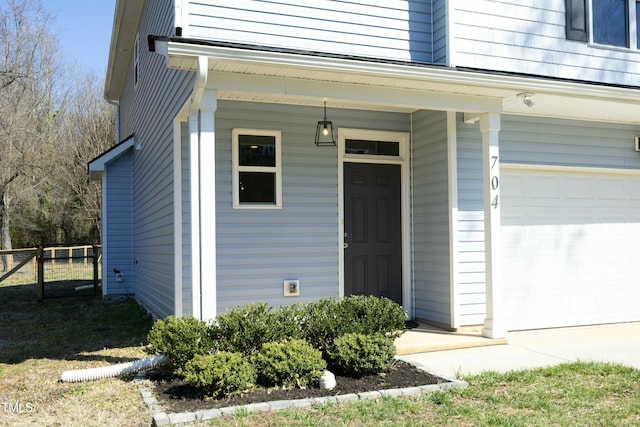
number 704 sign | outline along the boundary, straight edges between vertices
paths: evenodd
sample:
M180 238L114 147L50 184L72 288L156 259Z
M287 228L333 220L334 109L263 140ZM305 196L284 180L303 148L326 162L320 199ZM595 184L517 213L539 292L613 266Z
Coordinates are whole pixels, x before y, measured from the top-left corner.
M498 164L499 157L496 155L491 155L490 174L490 188L491 206L495 209L497 209L499 205L499 178L498 174L499 168L495 168Z

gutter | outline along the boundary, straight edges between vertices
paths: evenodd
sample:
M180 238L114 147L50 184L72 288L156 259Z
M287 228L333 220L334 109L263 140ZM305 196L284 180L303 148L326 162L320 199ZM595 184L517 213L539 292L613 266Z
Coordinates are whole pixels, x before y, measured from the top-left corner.
M309 67L337 72L346 72L407 79L439 81L444 83L471 84L481 86L490 85L494 87L511 90L515 87L529 91L543 91L551 93L563 93L575 95L577 90L582 96L608 97L637 100L640 86L625 85L593 81L563 78L533 74L489 70L466 67L452 67L445 65L366 57L238 43L185 38L148 35L149 50L161 52L166 56L192 57L207 56L220 60L246 61L271 65ZM563 83L562 87L558 87L558 82Z

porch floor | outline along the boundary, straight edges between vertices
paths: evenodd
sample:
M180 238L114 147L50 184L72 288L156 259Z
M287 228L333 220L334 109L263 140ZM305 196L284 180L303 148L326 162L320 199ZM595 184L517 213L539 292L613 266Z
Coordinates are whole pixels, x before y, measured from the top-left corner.
M481 332L482 330L482 325L466 327L453 331L447 330L421 321L417 321L418 326L408 330L400 337L395 342L398 355L403 355L428 352L496 345L507 344L507 339L494 339L483 337Z

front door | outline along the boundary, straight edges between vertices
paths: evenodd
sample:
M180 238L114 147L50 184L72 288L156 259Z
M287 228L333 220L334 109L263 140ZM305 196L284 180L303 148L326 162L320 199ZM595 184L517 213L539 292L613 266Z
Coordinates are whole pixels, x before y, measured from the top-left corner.
M402 218L401 165L388 164L350 163L344 162L344 172L345 246L344 250L345 268L345 295L370 295L386 297L402 305Z

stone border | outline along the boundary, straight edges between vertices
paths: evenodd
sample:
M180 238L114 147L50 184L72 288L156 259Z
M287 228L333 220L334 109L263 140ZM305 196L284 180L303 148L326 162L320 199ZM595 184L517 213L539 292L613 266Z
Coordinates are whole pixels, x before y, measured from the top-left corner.
M158 427L176 425L186 425L190 423L209 420L226 415L232 415L239 411L255 412L262 411L273 411L287 409L305 408L328 403L340 403L368 399L376 399L384 397L395 397L414 396L426 393L454 388L464 388L468 386L466 382L453 379L443 378L449 382L438 384L434 384L396 389L390 389L342 395L291 400L283 400L249 404L181 413L168 413L159 405L150 388L143 383L146 378L146 373L139 373L134 380L140 382L140 392L144 402L150 410L154 413L152 425ZM397 359L430 373L423 365L403 357L396 357Z

